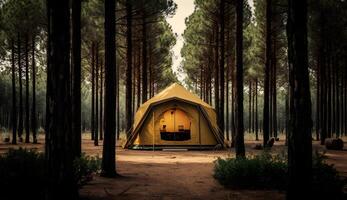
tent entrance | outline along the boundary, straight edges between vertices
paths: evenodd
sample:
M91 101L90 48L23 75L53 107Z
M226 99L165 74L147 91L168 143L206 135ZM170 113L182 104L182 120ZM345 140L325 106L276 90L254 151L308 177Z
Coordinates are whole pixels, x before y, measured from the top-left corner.
M160 134L161 140L172 141L181 141L190 140L191 138L191 122L189 118L186 113L182 110L180 109L175 108L165 111L162 115L160 121Z

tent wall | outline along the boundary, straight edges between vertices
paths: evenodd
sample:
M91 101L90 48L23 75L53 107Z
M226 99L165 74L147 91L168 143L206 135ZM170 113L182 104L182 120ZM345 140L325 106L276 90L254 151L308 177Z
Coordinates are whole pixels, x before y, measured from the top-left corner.
M170 101L155 106L148 114L142 126L139 130L139 133L136 138L133 144L141 146L150 146L154 145L167 146L188 145L186 146L213 145L217 144L215 137L208 124L208 123L203 115L200 111L197 106L180 101ZM191 128L190 126L191 135L191 139L183 141L174 141L162 140L160 134L160 120L162 119L162 115L168 110L174 108L179 109L185 112L191 122Z

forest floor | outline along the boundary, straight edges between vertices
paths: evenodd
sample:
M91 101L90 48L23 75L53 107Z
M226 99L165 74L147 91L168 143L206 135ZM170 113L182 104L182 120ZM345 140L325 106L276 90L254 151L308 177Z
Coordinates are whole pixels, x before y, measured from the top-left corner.
M126 199L144 199L163 200L178 199L182 200L187 199L221 199L232 200L269 199L276 200L285 199L285 194L283 191L267 190L246 190L226 189L213 178L213 169L214 165L213 161L220 157L224 158L235 155L234 150L206 151L149 151L129 150L123 149L118 146L116 155L117 165L117 172L121 175L113 179L104 178L97 176L80 190L80 194L83 199L97 200ZM328 162L335 165L338 170L343 176L347 177L347 143L345 142L345 151L325 151L328 158ZM82 150L88 155L102 155L102 145L95 147L92 141L85 136L83 140ZM35 148L42 152L44 146L43 144L44 140L42 138L38 140L42 144L21 144L16 146L0 143L0 153L4 153L8 148L17 147ZM245 139L247 155L254 154L258 154L262 151L251 149L258 142ZM274 153L281 153L286 149L282 141L276 142L271 151ZM318 142L314 141L313 148L322 152L326 149L318 144Z

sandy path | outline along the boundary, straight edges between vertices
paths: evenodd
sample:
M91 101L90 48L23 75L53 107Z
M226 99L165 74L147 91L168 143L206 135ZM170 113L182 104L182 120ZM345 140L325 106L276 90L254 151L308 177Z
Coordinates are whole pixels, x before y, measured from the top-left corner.
M228 200L271 199L284 199L284 192L263 190L235 190L227 189L220 185L213 177L213 161L220 157L225 157L234 155L233 151L188 151L178 152L125 150L119 147L117 149L117 171L122 176L112 179L104 178L96 176L94 180L80 190L81 196L85 199L97 200L126 199L143 199L164 200L177 199L181 200L190 199L224 199ZM329 157L328 162L334 164L343 176L347 176L347 151L327 151L326 155ZM102 150L102 146L95 147L90 139L83 139L83 151L89 155L101 155ZM31 148L43 149L43 139L40 139L41 144L36 145L28 144L22 144L15 146L7 144L0 144L0 153L5 152L8 148L21 146ZM260 152L251 148L254 144L254 141L246 141L246 148L247 154L256 154ZM282 152L285 148L282 142L277 142L271 151L277 153ZM315 141L313 147L321 151L325 150ZM347 145L345 142L345 150Z
M255 191L243 190L239 191L227 190L222 186L212 177L213 171L213 161L219 156L226 157L229 153L225 151L220 152L202 151L175 152L151 151L136 151L119 149L117 159L117 172L123 176L121 178L109 179L97 177L92 183L84 187L81 191L81 195L93 199L168 199L212 199L250 199L284 199L284 194L276 191Z

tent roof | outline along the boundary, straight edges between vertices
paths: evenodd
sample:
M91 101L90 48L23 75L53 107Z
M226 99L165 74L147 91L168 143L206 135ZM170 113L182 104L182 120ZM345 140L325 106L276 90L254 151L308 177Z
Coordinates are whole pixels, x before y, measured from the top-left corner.
M190 101L204 106L212 108L211 106L202 100L197 96L194 94L193 94L186 89L184 87L177 83L174 83L150 99L140 106L139 110L142 108L149 106L152 103L160 101L167 99L170 99L174 97L184 100Z
M220 131L217 124L216 115L214 109L208 104L195 95L190 92L178 83L174 83L141 105L138 109L135 115L132 131L131 135L129 139L132 140L134 135L139 127L141 123L146 116L147 113L153 105L170 100L174 99L183 101L197 105L202 108L201 110L203 111L213 130L217 139L217 142L221 140L219 135ZM129 141L128 140L126 146L127 146Z

